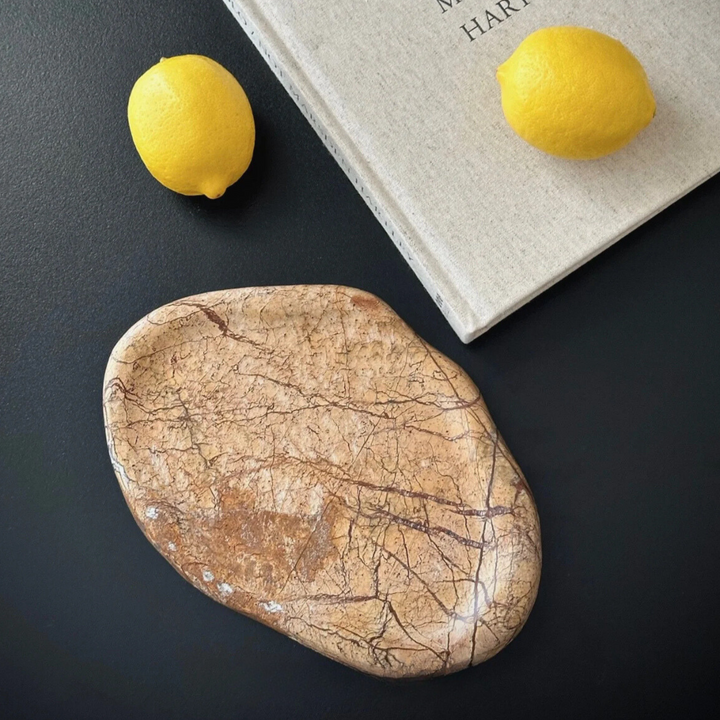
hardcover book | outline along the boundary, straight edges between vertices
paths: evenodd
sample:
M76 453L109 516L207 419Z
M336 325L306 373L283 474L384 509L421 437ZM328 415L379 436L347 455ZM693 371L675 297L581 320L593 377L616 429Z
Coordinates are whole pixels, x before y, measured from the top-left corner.
M224 0L361 194L463 341L471 340L718 171L720 167L720 0ZM650 126L621 151L600 160L572 161L545 155L517 137L504 119L495 72L529 33L551 25L578 25L595 29L621 40L644 65L657 102L657 114Z

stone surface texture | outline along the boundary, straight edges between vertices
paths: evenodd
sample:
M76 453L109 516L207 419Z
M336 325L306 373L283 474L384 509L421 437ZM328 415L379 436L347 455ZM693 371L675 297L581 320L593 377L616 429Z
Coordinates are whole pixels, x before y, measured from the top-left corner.
M294 286L238 289L195 296L159 308L129 330L113 351L103 385L105 422L112 463L133 516L153 545L189 582L216 600L260 621L337 661L381 677L415 677L449 673L488 659L513 639L526 621L537 593L541 562L539 521L529 488L494 425L476 386L459 367L422 340L384 303L366 292L339 286Z

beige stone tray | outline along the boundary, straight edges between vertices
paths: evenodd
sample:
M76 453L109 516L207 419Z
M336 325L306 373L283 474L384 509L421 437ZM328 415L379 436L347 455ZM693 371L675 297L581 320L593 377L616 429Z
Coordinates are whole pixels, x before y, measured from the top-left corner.
M327 656L358 669L384 677L414 677L452 672L492 657L518 633L531 611L539 582L541 555L538 517L528 486L496 429L476 386L459 367L424 342L385 304L366 292L340 286L294 286L229 290L187 298L158 309L132 327L114 349L107 368L104 390L105 424L113 466L134 517L152 544L188 581L214 599L276 629Z

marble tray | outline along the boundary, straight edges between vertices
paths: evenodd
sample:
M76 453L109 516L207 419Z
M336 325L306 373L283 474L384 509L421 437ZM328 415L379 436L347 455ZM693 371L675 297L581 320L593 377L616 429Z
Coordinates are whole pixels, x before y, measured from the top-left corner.
M541 552L538 516L527 483L493 423L477 387L460 368L422 340L383 302L364 291L338 286L293 286L225 290L183 299L156 310L132 327L113 349L104 381L104 414L111 461L133 516L149 540L183 577L212 598L270 626L329 657L363 671L386 677L414 677L449 673L488 659L514 638L528 618L539 584Z

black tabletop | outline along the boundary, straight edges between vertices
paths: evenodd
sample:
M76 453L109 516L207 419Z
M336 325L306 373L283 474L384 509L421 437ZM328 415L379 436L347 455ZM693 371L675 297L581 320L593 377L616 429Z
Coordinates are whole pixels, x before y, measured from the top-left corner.
M459 341L345 176L219 0L2 0L0 15L0 718L102 719L447 718L702 718L718 706L720 449L720 177L707 183L467 347ZM544 570L537 604L523 633L495 659L451 677L403 684L382 682L347 669L212 601L188 585L143 538L124 502L108 458L101 416L101 381L110 349L129 326L153 308L188 294L233 287L295 283L339 283L369 290L387 301L418 333L464 367L477 383L535 493L543 528ZM237 76L250 97L259 126L256 157L248 174L218 201L177 196L153 181L134 151L124 113L134 79L161 57L186 53L210 55Z

